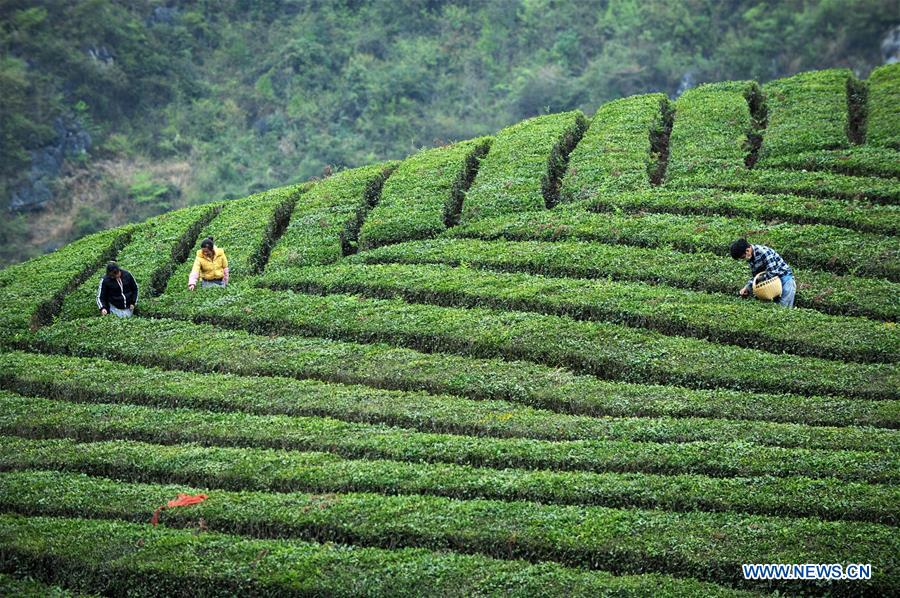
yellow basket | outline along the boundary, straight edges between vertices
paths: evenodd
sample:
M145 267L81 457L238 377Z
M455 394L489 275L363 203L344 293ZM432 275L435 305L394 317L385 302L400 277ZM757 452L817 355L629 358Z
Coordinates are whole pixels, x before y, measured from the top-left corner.
M782 286L780 277L776 276L766 280L758 281L759 277L766 273L761 272L754 277L753 282L752 289L756 298L766 301L771 301L782 295Z

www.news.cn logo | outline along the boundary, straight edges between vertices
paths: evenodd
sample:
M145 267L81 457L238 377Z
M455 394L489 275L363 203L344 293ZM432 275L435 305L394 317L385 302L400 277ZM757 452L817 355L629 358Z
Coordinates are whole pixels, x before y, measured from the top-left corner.
M818 564L808 563L806 564L743 564L742 567L744 579L749 580L871 580L872 570L871 564L848 564L844 566L840 564Z

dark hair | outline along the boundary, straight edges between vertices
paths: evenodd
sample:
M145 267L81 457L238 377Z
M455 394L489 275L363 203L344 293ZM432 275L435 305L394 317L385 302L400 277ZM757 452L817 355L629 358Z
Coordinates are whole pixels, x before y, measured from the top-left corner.
M213 237L209 236L202 241L200 245L202 249L208 249L213 250L214 248L214 242Z
M751 247L751 246L745 238L740 238L732 243L730 247L730 253L732 258L737 259L742 259L747 249Z
M111 261L107 263L106 270L106 274L109 275L114 273L120 271L120 267L118 265L115 261Z

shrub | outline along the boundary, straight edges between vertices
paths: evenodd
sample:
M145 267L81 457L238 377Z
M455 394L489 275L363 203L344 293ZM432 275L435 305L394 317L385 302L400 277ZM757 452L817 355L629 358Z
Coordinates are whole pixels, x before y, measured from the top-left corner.
M172 271L179 263L184 262L195 243L199 232L221 210L221 204L199 206L167 213L149 220L115 256L120 266L133 275L139 287L139 300L159 294L165 289ZM61 314L67 318L89 317L98 313L96 298L99 279L105 275L105 269L102 264L82 285L65 297Z
M851 76L849 69L833 69L803 73L764 84L768 114L768 123L764 133L758 166L767 167L769 158L787 155L805 151L841 148L849 146L847 134L848 113L847 86Z
M434 395L419 391L390 391L368 387L279 377L241 376L162 370L95 359L17 353L0 353L0 385L19 393L63 400L95 402L123 402L165 407L189 407L219 411L240 411L262 415L275 414L334 417L343 421L397 425L430 432L559 440L603 438L635 441L682 442L728 438L772 446L883 451L896 450L898 442L893 432L865 427L811 427L792 424L693 418L592 418L540 410L505 401L475 401L445 394Z
M59 313L66 295L78 287L102 264L113 258L121 248L127 244L135 230L140 230L140 226L130 225L93 234L69 244L54 252L31 260L4 272L7 283L0 287L0 339L8 340L22 335L39 326L47 324Z
M579 440L554 442L534 439L475 437L416 432L408 429L346 422L325 418L250 415L242 413L222 413L185 409L156 409L126 405L97 405L21 397L0 391L0 433L33 438L65 437L81 441L119 439L168 444L198 443L203 445L269 448L335 453L350 458L388 459L412 462L451 463L478 467L601 472L638 472L666 474L703 474L717 477L752 476L835 478L850 481L896 484L900 475L896 453L863 451L830 451L758 446L743 442L641 443L625 441Z
M666 248L645 248L593 242L592 227L574 224L553 226L550 213L523 217L514 222L484 221L478 228L465 231L473 238L451 238L412 242L378 249L358 257L369 264L382 262L467 264L503 271L522 272L559 277L594 278L644 282L732 295L748 276L747 266L741 262L704 252L684 253ZM894 321L900 316L900 307L897 303L898 285L887 280L841 276L825 272L800 271L796 305L834 314L859 315ZM518 239L536 239L532 241L515 241Z
M0 436L0 466L4 469L51 469L80 472L131 481L191 484L230 490L257 490L281 492L375 492L391 495L420 494L463 499L529 500L546 504L601 505L615 507L660 508L677 511L725 511L780 515L815 516L829 520L858 520L894 524L898 521L898 490L891 486L832 479L814 479L794 477L721 478L698 475L662 475L638 473L551 471L483 468L443 463L420 463L372 459L346 459L330 453L184 445L163 445L120 440L83 443L68 439L37 440Z
M443 265L361 265L345 264L328 267L310 268L296 272L287 287L299 291L319 293L354 293L383 298L401 297L407 301L473 308L488 307L500 310L526 310L590 320L608 321L657 330L665 334L689 336L775 352L859 361L900 361L900 331L869 319L830 316L806 309L781 309L771 305L656 285L616 282L602 279L580 280L447 267Z
M750 83L730 82L703 85L685 92L675 103L675 116L669 144L669 153L666 180L677 180L685 176L701 172L708 173L714 176L723 170L744 169L748 138L751 128L751 116L747 97L754 90Z
M242 199L225 202L217 216L201 231L196 240L196 246L187 253L186 260L174 271L167 288L168 292L185 289L195 254L204 238L212 235L216 246L225 250L231 274L230 283L244 284L249 277L261 272L269 256L269 252L290 216L295 204L306 189L307 185L292 185L256 194Z
M665 95L656 93L630 97L606 103L599 108L582 140L571 153L568 168L563 179L561 189L561 200L565 202L592 197L596 194L650 188L648 172L657 162L651 154L650 132L662 127L664 111L668 104Z
M868 108L866 141L869 145L900 150L900 65L895 63L881 66L873 70L868 79ZM896 165L898 159L894 158L893 163Z
M343 171L315 184L299 201L281 239L273 248L266 270L266 275L287 269L309 265L329 263L340 259L342 255L355 251L356 236L366 213L377 201L382 184L397 163L382 163Z
M524 121L498 132L487 155L483 160L471 188L466 193L460 219L465 222L506 213L544 209L553 206L558 200L560 178L565 170L569 154L581 137L588 124L580 111L536 117Z
M441 232L458 221L464 195L477 171L479 162L490 148L491 138L481 138L418 153L404 160L384 185L378 205L371 211L360 232L359 245L364 250L383 245L413 239L429 238Z
M685 177L667 186L674 189L689 189L699 187L709 187L761 193L787 193L813 197L855 200L894 205L900 203L900 188L894 180L873 177L851 176L826 172L799 172L795 170L780 170L765 168L758 168L753 170L733 171L722 171L718 173L703 173Z
M660 575L613 576L607 573L564 568L552 563L533 564L478 556L413 549L389 550L287 540L261 540L218 533L148 527L145 523L47 517L24 517L6 514L0 516L3 556L21 572L51 577L76 587L101 589L105 594L177 595L188 593L202 595L212 587L229 595L272 595L287 596L357 594L392 595L450 594L473 595L501 594L518 591L525 595L543 595L563 592L572 596L596 596L601 595L644 596L649 592L675 595L744 596L748 594L709 583Z
M367 345L298 337L271 337L172 320L92 318L73 322L60 322L37 332L32 347L50 352L102 357L138 364L193 371L289 377L368 385L372 387L458 395L481 400L503 400L574 414L621 416L719 417L746 420L808 423L814 425L867 425L891 428L900 428L900 400L875 401L780 394L770 395L723 389L703 390L610 382L532 363L477 359L438 353L427 354L388 345Z
M526 502L502 502L476 499L460 501L424 496L393 496L353 493L325 496L300 493L278 494L218 490L205 501L187 508L164 510L159 518L171 527L194 528L199 516L213 529L264 538L296 538L380 547L411 546L437 550L460 550L496 557L555 561L565 565L632 573L663 570L724 583L741 583L740 564L762 562L812 562L817 558L830 563L846 559L844 539L852 534L859 561L872 564L876 574L867 584L872 591L887 590L898 580L892 563L899 545L893 527L863 522L830 522L724 513L671 513L649 510L543 505ZM15 512L38 515L73 515L70 503L79 504L79 515L137 521L147 519L147 504L163 504L180 490L192 494L208 490L151 484L128 483L68 473L46 472L0 473L0 504ZM695 546L708 544L715 536L715 550L698 551ZM724 528L729 534L713 535Z
M398 300L379 300L340 295L322 297L247 288L226 293L198 295L187 302L176 296L162 296L145 305L144 312L152 316L214 323L270 334L295 333L364 342L386 342L426 351L448 351L476 357L525 359L555 367L564 367L609 379L684 385L696 388L720 386L761 391L843 395L864 398L896 398L897 369L887 365L845 363L788 355L778 355L690 338L664 336L660 333L596 322L582 322L563 317L521 312L505 312L478 308L466 309L413 304Z
M753 219L776 225L780 222L789 222L799 224L824 224L866 232L895 235L900 231L900 207L845 200L823 199L780 194L758 194L718 189L700 189L680 191L656 189L649 191L599 195L589 202L589 209L595 211L640 213L644 212L692 215L717 215Z
M900 158L895 150L887 148L868 146L862 146L836 150L823 150L804 152L771 158L768 162L771 168L805 171L820 171L851 175L873 177L887 177L900 178Z
M730 259L729 248L733 240L744 237L752 243L769 245L777 250L792 267L801 282L807 278L806 268L814 268L837 274L849 273L858 276L883 277L895 282L900 279L900 246L894 237L853 231L828 225L768 224L763 221L732 217L682 215L665 213L628 215L584 212L580 204L572 204L570 209L512 217L487 219L449 230L447 236L462 237L522 239L571 238L613 244L626 244L641 247L670 247L686 252L710 252ZM750 271L743 262L745 275ZM739 278L734 284L738 287L742 284Z

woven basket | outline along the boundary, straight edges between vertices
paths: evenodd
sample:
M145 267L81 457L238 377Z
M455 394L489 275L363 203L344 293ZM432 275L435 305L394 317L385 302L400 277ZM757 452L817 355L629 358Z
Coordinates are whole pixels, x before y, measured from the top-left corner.
M756 298L766 301L771 301L782 295L782 286L780 277L776 276L771 278L759 281L759 278L766 272L761 272L754 277L752 289Z

